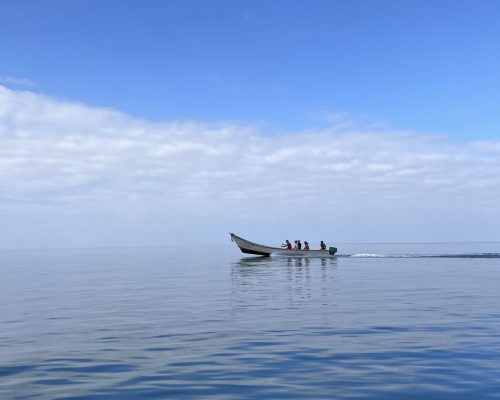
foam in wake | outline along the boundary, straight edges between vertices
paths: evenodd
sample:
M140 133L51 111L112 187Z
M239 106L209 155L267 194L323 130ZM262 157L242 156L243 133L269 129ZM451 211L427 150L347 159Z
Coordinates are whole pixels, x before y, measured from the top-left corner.
M384 254L362 253L355 253L357 254L345 255L339 255L339 257L364 258L500 258L500 253L472 253L452 254L454 253L446 254Z

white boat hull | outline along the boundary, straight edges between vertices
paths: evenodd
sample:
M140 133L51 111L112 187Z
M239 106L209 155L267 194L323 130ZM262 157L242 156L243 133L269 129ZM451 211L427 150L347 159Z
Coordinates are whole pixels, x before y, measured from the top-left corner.
M272 255L298 257L296 256L313 257L335 257L336 248L330 248L330 250L293 250L277 247L266 246L249 241L234 234L235 233L230 233L232 242L233 240L243 253L257 255L266 256L268 257Z

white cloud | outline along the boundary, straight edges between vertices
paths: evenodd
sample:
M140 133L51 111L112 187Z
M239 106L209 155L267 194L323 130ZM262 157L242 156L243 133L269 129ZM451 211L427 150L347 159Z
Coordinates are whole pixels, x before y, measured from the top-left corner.
M498 155L499 142L458 144L444 137L361 127L346 131L344 120L340 130L335 124L327 128L267 135L254 126L227 122L212 124L196 121L179 121L156 123L136 119L114 110L91 107L24 91L14 91L0 86L0 216L9 217L12 236L5 225L0 241L9 244L38 225L41 231L32 238L39 238L42 231L52 229L54 241L70 236L72 227L84 225L88 236L73 241L119 244L125 239L109 227L121 225L130 243L157 243L224 233L229 228L268 238L305 231L323 235L333 234L341 240L499 240L496 227L500 221L500 161ZM149 234L138 237L145 228Z
M0 83L8 84L12 84L18 86L33 86L34 84L35 83L31 80L26 78L20 78L9 76L3 75L5 76L0 76Z
M485 153L500 154L500 140L498 141L477 141L472 143L472 146L477 150Z

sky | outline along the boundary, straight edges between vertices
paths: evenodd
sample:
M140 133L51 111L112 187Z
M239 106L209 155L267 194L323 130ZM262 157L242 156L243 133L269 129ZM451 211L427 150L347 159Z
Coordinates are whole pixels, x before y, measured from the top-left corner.
M21 0L0 2L0 248L39 247L139 246L193 243L226 244L228 230L258 242L279 244L286 238L333 242L369 242L500 241L500 24L500 3L496 1L203 1Z

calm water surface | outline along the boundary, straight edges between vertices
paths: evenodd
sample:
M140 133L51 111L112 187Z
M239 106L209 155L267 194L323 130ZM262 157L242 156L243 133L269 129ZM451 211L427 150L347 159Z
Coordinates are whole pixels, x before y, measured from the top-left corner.
M186 247L115 249L57 250L0 250L0 399L100 399L104 398L247 399L302 399L325 398L350 399L495 399L500 397L500 244L473 244L430 245L338 245L343 256L336 259L247 258L231 246L191 250Z

